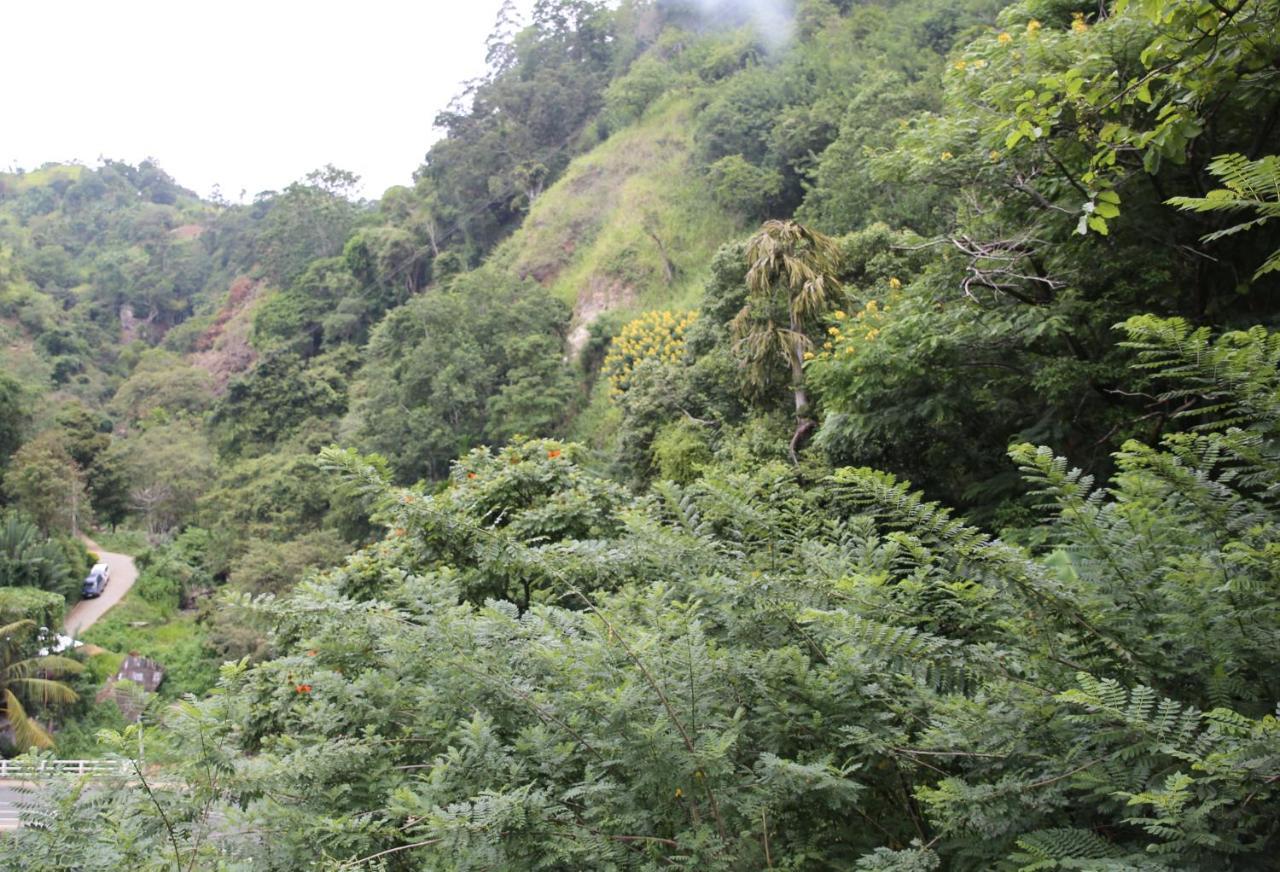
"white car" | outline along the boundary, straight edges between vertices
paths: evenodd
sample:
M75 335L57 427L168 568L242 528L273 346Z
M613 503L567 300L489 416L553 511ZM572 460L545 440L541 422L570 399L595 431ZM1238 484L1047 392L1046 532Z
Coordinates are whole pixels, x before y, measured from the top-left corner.
M83 585L82 595L85 599L100 596L109 581L110 569L106 563L98 563L93 566Z

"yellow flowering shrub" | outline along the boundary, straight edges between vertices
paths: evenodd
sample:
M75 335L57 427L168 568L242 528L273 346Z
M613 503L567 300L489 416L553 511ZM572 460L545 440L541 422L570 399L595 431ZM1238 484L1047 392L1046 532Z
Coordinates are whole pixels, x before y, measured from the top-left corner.
M680 312L664 311L649 312L626 324L612 341L604 362L603 370L610 383L612 396L618 396L627 390L634 367L643 360L654 359L664 363L676 363L683 360L686 330L697 320L698 311Z
M857 349L867 343L875 342L887 320L891 306L872 298L858 311L851 314L838 310L833 316L836 323L827 328L828 337L818 353L805 353L805 360L830 360L854 354ZM901 288L901 282L895 278L890 280L890 287L894 292ZM890 293L890 299L896 298L898 294Z

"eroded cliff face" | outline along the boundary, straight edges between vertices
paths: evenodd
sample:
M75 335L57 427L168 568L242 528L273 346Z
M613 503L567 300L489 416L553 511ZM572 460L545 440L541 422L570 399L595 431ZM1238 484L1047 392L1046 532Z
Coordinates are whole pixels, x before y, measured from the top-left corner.
M222 395L231 377L250 369L258 355L250 341L250 336L256 304L262 296L265 287L261 281L240 277L232 283L225 302L216 315L211 325L199 339L190 359L193 364L209 373L215 394Z

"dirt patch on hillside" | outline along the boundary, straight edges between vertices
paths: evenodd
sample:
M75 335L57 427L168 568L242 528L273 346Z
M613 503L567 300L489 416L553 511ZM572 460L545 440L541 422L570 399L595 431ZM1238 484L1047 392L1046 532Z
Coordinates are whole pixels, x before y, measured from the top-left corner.
M521 244L514 263L515 272L522 278L531 277L544 286L550 286L571 263L578 250L589 246L611 219L623 186L636 168L624 164L616 167L589 166L572 172L563 182L563 190L550 195L528 216L520 233Z
M187 224L176 227L169 231L170 235L175 238L183 241L187 241L195 239L199 237L204 233L206 229L203 225L195 224Z
M590 166L566 180L566 189L575 197L580 197L599 192L596 190L606 186L610 183L606 171L603 166Z
M636 287L616 277L600 275L593 275L578 293L569 335L567 340L571 356L576 357L588 341L590 325L603 314L614 309L634 305L638 297Z
M572 261L575 252L580 244L599 229L585 220L567 225L560 239L548 239L546 247L535 252L526 253L516 265L515 270L520 279L531 278L548 288ZM540 229L538 225L534 225L536 231Z
M196 342L196 352L190 356L190 363L210 373L215 394L221 396L232 376L245 371L254 363L257 355L249 341L252 326L254 305L261 295L261 283L242 276L233 282L226 301L207 330Z
M128 346L140 338L140 327L141 321L136 316L131 305L126 303L120 307L118 315L121 326L121 342L123 346Z

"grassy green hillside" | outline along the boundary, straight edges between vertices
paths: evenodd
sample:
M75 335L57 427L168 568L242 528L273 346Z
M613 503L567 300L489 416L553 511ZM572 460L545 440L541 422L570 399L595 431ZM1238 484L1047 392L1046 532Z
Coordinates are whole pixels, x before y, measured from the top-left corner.
M692 306L702 291L710 258L719 246L744 230L742 223L713 202L708 186L692 159L694 99L687 95L672 95L656 104L639 123L624 129L573 162L563 177L538 199L520 229L495 252L495 261L522 277L533 277L575 309L571 344L576 351L586 339L586 327L605 311Z

